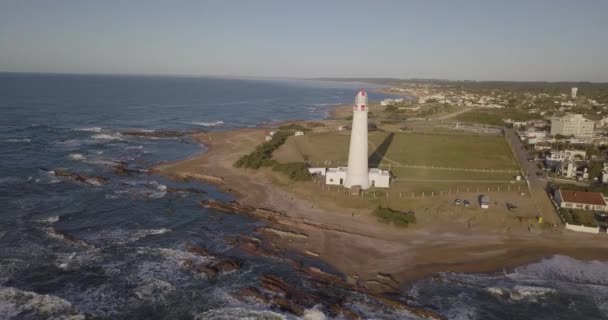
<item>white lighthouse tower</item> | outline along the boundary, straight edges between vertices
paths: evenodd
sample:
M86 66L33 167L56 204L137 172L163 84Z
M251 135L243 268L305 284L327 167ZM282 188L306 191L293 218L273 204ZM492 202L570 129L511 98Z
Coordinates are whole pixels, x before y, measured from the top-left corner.
M362 88L355 97L355 105L353 108L353 120L351 134L347 172L344 184L345 187L350 188L354 186L359 186L363 189L369 189L370 183L368 165L368 98L366 92Z

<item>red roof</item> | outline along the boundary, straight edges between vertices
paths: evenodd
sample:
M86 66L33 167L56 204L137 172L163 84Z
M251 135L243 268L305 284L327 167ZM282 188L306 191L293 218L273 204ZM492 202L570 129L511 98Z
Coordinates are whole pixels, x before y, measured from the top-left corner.
M598 192L588 192L580 191L562 190L560 189L559 191L561 195L561 199L566 202L597 205L607 205L602 194Z

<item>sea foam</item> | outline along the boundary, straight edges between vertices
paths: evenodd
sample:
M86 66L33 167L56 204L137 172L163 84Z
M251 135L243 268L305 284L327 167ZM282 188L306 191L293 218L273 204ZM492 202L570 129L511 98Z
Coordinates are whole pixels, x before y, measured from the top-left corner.
M209 127L212 126L216 126L223 125L224 123L223 121L219 120L220 121L204 122L192 122L192 124L201 126L205 126Z

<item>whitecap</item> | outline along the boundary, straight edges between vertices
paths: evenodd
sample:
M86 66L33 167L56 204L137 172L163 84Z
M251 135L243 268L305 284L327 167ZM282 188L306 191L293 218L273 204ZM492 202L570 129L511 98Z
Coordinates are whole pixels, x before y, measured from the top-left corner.
M92 236L87 237L87 240L97 242L102 242L116 245L120 245L136 241L149 236L155 235L159 235L171 232L171 229L165 228L158 229L142 229L133 231L131 230L118 229L116 230L104 230L100 233Z
M113 135L107 134L96 134L90 137L93 139L100 140L123 140L121 137L120 133L117 133Z
M522 300L528 298L530 298L535 301L537 297L543 296L549 294L555 294L558 292L553 288L523 285L516 285L512 288L494 287L490 287L486 288L486 291L496 296L500 296L514 300Z
M7 177L0 177L0 184L8 184L17 183L22 181L23 180L17 177L13 177L9 176Z
M206 127L212 126L216 126L224 124L224 122L220 120L219 121L205 122L192 122L192 124L202 126L208 126Z
M10 139L5 139L6 142L15 143L27 143L31 142L31 140L27 138L8 138Z
M592 261L581 261L565 256L556 255L548 259L545 259L539 262L516 268L514 273L508 276L514 278L520 277L531 278L554 281L560 281L578 284L587 284L608 285L608 262Z
M100 251L99 249L86 250L88 251L65 253L58 253L56 256L55 265L60 269L65 271L70 270L77 270L83 267L87 267L98 263L101 258Z
M84 128L77 128L73 130L76 131L93 132L101 132L102 130L102 128L100 127L86 127Z
M35 220L35 222L48 224L52 224L58 221L59 221L59 216L58 216L54 215L56 216L51 216L46 218L42 218Z
M69 154L68 157L69 158L73 160L81 160L85 159L84 155L79 153L72 153L74 154Z

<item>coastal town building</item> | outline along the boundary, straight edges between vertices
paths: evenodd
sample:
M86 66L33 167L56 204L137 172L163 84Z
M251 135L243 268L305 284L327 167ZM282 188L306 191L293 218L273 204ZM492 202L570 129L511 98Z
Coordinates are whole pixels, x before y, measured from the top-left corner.
M604 163L602 172L601 181L603 184L607 184L608 182L608 163Z
M569 114L562 117L551 117L551 135L573 136L578 137L591 137L593 134L594 122L590 120L585 118L580 114Z
M560 164L557 168L557 173L562 176L568 178L575 178L579 180L587 180L589 176L587 167L578 167L576 162L572 160L568 160Z
M558 162L569 160L580 160L585 159L586 155L586 151L582 150L564 150L560 151L551 151L549 155L548 155L546 159L550 161L560 161Z
M555 191L554 198L555 201L560 208L579 209L585 210L608 211L608 204L602 194L603 193L595 192L576 191L559 189Z

